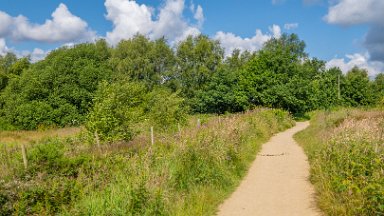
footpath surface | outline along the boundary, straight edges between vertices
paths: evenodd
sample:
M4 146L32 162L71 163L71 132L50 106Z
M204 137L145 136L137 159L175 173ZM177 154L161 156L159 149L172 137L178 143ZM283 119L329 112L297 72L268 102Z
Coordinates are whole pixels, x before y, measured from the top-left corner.
M309 166L306 155L300 146L293 140L293 135L309 126L309 122L298 122L295 127L273 136L270 141L262 146L262 149L251 166L247 175L236 190L219 208L218 216L260 216L264 215L271 216L303 216L322 215L316 206L314 196L314 188L308 180L309 176Z

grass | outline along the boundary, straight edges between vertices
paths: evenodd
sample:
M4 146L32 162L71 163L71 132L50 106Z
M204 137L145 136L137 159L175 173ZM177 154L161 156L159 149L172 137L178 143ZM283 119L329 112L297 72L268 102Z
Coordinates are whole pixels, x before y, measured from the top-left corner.
M311 167L311 181L315 185L318 195L318 203L321 209L328 215L384 215L384 112L380 110L340 109L335 111L320 111L312 113L311 126L307 129L295 135L296 140L303 146L308 156Z
M48 139L31 145L28 149L29 168L24 170L20 151L8 149L6 154L0 155L0 163L3 171L0 177L0 215L51 215L55 214L62 215L213 215L221 202L235 189L259 150L262 143L268 140L274 133L290 127L295 123L288 114L280 110L264 110L260 109L243 114L226 115L219 118L214 116L201 116L201 128L196 127L196 117L192 117L188 125L183 126L181 133L170 131L155 134L155 145L150 145L149 133L141 133L129 143L108 143L99 148L85 135L78 135L73 137Z
M67 137L72 136L81 132L83 128L77 127L67 127L69 128L51 129L35 131L0 131L0 144L3 145L12 145L29 144L29 143L38 141L44 138L55 137Z

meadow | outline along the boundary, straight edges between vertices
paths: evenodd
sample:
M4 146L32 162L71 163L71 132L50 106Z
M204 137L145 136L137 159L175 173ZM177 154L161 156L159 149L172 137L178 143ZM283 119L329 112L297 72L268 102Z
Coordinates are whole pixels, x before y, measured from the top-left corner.
M319 207L328 215L384 215L384 113L382 109L354 109L343 108L331 111L317 111L312 113L311 126L307 129L297 134L295 138L303 147L308 155L311 166L311 181L315 185L317 192L317 198Z
M241 114L230 114L222 116L204 115L189 117L187 123L181 126L181 131L175 130L159 132L154 129L154 142L152 146L149 128L142 130L133 140L107 143L97 146L94 137L83 131L67 137L52 137L30 142L27 146L28 168L24 167L20 146L16 145L1 148L0 162L2 171L0 178L0 215L177 215L213 215L218 205L232 192L246 172L249 165L253 160L262 143L269 139L273 134L293 126L294 122L286 111L267 109L258 109Z

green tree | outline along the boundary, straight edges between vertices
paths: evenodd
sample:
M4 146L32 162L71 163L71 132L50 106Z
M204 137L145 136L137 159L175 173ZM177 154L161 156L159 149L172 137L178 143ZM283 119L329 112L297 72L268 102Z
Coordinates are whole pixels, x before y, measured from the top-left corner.
M224 52L218 41L214 41L203 35L200 35L195 37L190 36L186 39L178 44L176 50L177 66L176 77L179 81L182 95L187 99L194 98L197 91L203 89L209 82L212 76L220 66L222 62Z
M369 105L373 104L374 100L374 94L373 89L366 70L357 68L359 67L355 67L347 73L344 82L342 83L341 90L342 97L346 104L347 105L352 106Z
M378 103L384 105L384 73L380 73L382 74L378 74L375 79L373 84L374 88L374 93Z
M128 78L133 81L141 81L145 83L148 89L150 89L161 84L166 81L170 80L172 76L172 71L175 61L173 52L164 38L159 39L155 41L151 41L143 35L137 35L130 39L121 41L112 52L112 57L110 61L113 68L117 73L117 79L124 78L122 79Z
M288 35L284 34L279 38L274 38L267 42L263 48L259 52L254 55L246 66L241 72L239 81L240 89L243 93L242 95L246 95L250 104L272 107L283 108L292 112L303 112L309 107L305 105L309 93L307 89L309 81L307 77L311 77L312 71L305 71L302 65L302 61L306 59L307 55L304 51L305 43L298 38L295 34Z
M29 66L29 62L28 60L28 65L23 64L27 59L25 58L18 60L15 54L11 53L7 53L4 57L0 55L0 92L6 87L8 83L10 78L15 74L19 76L23 69L27 68ZM13 65L17 64L16 65L16 66ZM21 69L19 70L16 69Z
M109 80L111 75L111 70L108 65L109 49L105 41L100 40L95 43L78 44L72 48L62 48L52 51L45 59L30 66L23 58L10 66L10 71L21 75L10 79L8 85L3 91L0 100L0 104L1 110L0 115L16 126L23 129L34 129L39 125L56 125L61 126L72 125L76 125L82 122L92 105L92 101L93 95L97 88L99 82L103 80ZM39 112L45 108L45 115L49 117L49 121L44 118L36 117L35 114ZM32 106L37 105L36 109Z

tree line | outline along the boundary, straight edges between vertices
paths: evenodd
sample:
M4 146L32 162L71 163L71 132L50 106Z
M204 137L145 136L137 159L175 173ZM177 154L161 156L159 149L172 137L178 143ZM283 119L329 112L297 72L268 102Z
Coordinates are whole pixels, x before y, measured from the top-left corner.
M129 139L131 133L124 133L132 122L149 120L161 126L170 125L183 119L186 113L212 113L221 114L229 112L240 112L259 106L285 109L294 114L302 114L308 111L319 109L326 109L336 106L369 106L384 102L384 74L378 74L374 80L369 79L367 71L356 67L344 75L339 68L326 69L325 62L316 58L309 58L305 50L305 43L295 34L285 34L278 38L271 38L259 51L253 52L236 50L229 56L225 57L224 51L219 42L204 35L190 36L173 47L164 39L151 40L142 35L137 35L131 39L123 40L114 47L109 46L105 40L99 40L93 43L84 43L69 47L62 47L52 51L42 60L32 64L28 57L18 59L15 54L9 53L0 57L0 129L33 129L49 126L65 126L86 124L88 128L97 131L108 140L108 133L120 138Z

